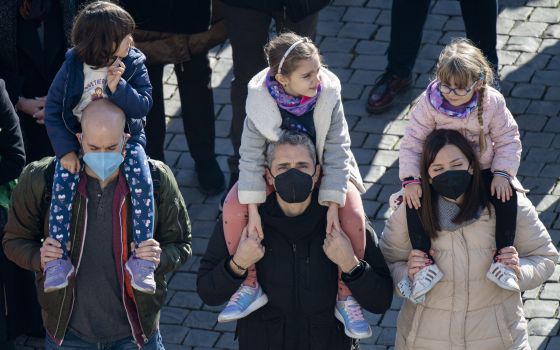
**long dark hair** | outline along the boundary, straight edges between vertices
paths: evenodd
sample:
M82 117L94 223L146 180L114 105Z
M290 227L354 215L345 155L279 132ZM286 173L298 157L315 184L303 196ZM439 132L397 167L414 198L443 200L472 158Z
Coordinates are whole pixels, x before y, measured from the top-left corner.
M107 66L110 64L114 54L125 37L132 34L135 28L135 23L131 15L121 7L113 3L105 1L96 1L83 8L77 16L74 23L72 31L72 42L78 56L84 63L97 68Z
M480 208L485 207L489 208L489 197L488 190L483 180L479 163L476 154L471 146L462 134L457 131L453 130L440 129L432 132L427 138L424 145L421 161L422 195L420 213L422 224L427 235L431 238L437 238L437 232L441 230L438 213L437 206L439 195L432 188L428 180L430 178L428 170L439 152L445 145L452 145L457 147L466 157L473 172L472 180L464 195L458 215L453 220L454 223L458 224L475 218Z

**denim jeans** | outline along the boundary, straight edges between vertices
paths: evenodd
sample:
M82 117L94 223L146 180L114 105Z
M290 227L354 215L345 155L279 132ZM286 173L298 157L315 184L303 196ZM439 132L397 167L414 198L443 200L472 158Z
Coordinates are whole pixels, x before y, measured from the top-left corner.
M83 340L76 335L71 331L67 331L64 341L61 346L56 345L54 341L47 335L45 339L45 350L138 350L138 346L135 344L132 336L123 339L108 343L90 343ZM144 350L165 350L160 332L158 329L141 349Z

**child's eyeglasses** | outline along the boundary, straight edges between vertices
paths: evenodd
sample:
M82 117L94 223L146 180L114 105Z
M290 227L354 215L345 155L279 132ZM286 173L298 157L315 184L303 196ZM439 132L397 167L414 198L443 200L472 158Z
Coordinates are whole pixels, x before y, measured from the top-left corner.
M469 93L471 92L471 91L478 82L479 81L475 81L470 87L466 88L450 88L450 87L440 83L439 86L439 91L443 94L451 94L452 92L457 96L465 96Z

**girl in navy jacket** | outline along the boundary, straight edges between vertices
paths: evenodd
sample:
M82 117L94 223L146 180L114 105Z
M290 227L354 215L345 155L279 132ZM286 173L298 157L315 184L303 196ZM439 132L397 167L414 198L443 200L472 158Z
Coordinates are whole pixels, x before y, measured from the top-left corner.
M62 257L49 263L45 268L45 293L67 287L69 277L73 275L75 270L67 256L66 247L69 238L73 196L80 180L83 161L102 181L124 162L123 170L130 189L134 220L134 238L136 246L142 242L153 237L154 219L153 186L144 148L146 144L144 131L145 117L152 105L151 86L144 63L145 57L133 44L132 33L136 25L131 16L119 6L108 2L98 1L86 6L77 17L72 30L72 40L74 47L67 52L64 62L49 90L45 107L45 125L57 159L57 164L54 177L49 222L49 235L60 242L64 252ZM82 160L79 156L81 142L88 142L81 139L81 114L90 102L105 97L122 109L126 115L127 125L130 138L124 138L121 144L112 146L122 148L124 158L111 152L89 152ZM134 288L150 294L156 293L153 276L156 264L131 256L126 265Z

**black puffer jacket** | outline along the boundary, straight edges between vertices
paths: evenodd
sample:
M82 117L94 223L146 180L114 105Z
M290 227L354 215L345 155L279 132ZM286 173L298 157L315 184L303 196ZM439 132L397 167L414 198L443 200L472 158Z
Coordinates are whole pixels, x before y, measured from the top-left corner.
M287 15L292 21L297 22L306 17L320 10L329 4L330 0L254 0L221 0L225 3L231 6L252 9L267 12L280 11L285 10Z
M256 264L258 279L269 300L267 305L238 321L237 332L240 350L264 349L285 350L346 350L353 349L352 341L344 333L342 324L334 318L334 312L337 290L337 266L328 259L322 248L325 236L326 208L318 205L316 190L310 206L302 215L295 217L286 217L278 206L275 194L270 195L260 209L264 233L265 256ZM393 290L390 274L378 247L375 232L367 235L365 256L363 261L365 268L352 279L343 274L345 281L363 308L375 313L384 313L391 304ZM222 222L218 222L205 254L201 261L198 276L198 292L203 301L210 305L218 305L227 301L240 285L244 278L236 278L229 269L229 256L223 234Z

